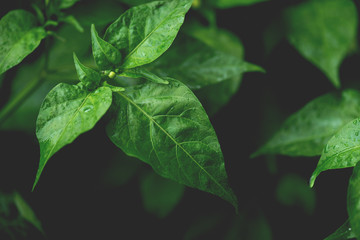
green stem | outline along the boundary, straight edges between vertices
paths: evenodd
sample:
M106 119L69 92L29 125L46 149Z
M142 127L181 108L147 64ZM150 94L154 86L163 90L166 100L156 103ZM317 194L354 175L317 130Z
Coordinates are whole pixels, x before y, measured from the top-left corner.
M25 101L42 82L46 75L46 71L42 72L41 77L37 77L33 78L25 88L23 88L21 92L17 95L0 111L0 126L5 122L20 105Z

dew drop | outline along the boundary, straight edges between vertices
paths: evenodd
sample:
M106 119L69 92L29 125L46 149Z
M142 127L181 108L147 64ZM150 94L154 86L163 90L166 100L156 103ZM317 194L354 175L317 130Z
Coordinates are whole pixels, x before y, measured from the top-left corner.
M359 131L355 131L355 136L359 136Z
M86 113L92 110L93 108L93 106L89 105L90 106L86 106L82 109L84 113L85 112Z
M354 120L353 123L355 125L357 125L357 120Z

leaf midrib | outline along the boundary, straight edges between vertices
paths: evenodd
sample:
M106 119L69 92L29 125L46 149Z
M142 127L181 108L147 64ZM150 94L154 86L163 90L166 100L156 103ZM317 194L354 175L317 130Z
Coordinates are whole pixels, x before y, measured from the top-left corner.
M230 196L232 200L232 197L226 189L208 172L188 153L176 140L175 138L168 133L165 129L161 127L161 125L156 122L152 117L133 101L127 96L119 92L117 93L127 101L133 105L141 112L152 122L163 132L176 144L176 146L183 150L186 155L188 155L191 160L204 172L208 175L213 182L217 185L228 195L230 195Z

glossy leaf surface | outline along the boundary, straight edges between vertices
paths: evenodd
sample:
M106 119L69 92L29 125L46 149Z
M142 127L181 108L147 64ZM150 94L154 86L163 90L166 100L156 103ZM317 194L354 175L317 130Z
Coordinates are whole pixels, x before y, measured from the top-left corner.
M321 172L331 169L338 169L350 167L354 167L360 159L360 119L358 118L352 121L351 121L343 127L329 140L322 153L321 157L315 170L312 175L310 182L310 185L313 186L316 178Z
M75 53L73 53L73 55L75 66L76 71L79 79L85 86L87 88L90 90L92 90L99 86L101 79L101 74L98 72L92 69L85 66L80 62Z
M169 79L169 84L165 85L147 82L146 84L130 87L124 92L115 94L113 103L115 115L107 127L107 133L111 140L128 155L136 157L152 166L155 171L160 175L185 185L215 194L228 201L237 208L237 199L228 185L222 152L214 130L206 114L199 101L187 87L176 80Z
M358 239L360 238L360 164L358 163L353 170L352 176L351 177L349 181L347 200L347 208L349 219L351 230Z
M191 6L192 0L174 0L176 1L166 2L157 1L137 6L130 9L118 18L114 23L110 25L105 34L104 40L110 43L118 49L121 50L124 57L122 68L132 68L152 62L167 50L175 38L184 20L185 15Z
M40 146L40 162L34 185L35 186L45 165L51 156L66 145L71 143L81 134L93 128L94 126L106 112L110 106L112 101L112 93L110 89L106 87L99 87L95 92L90 92L80 86L61 83L51 90L42 103L36 125L36 133Z
M42 27L37 27L36 18L30 13L26 11L22 10L13 10L6 14L0 21L0 75L6 71L16 65L20 63L24 58L35 50L38 46L43 38L47 37L45 31Z
M148 212L153 214L160 218L166 217L176 206L182 198L184 191L184 185L178 183L171 180L165 179L152 171L142 176L140 184L140 190L142 197L143 206Z
M122 57L120 51L110 44L99 37L94 25L91 25L92 50L95 61L99 68L103 70L107 70L111 69L115 66L116 66L121 63Z
M320 155L327 142L339 129L352 120L360 115L360 92L349 89L339 93L334 93L326 94L315 99L310 102L297 112L290 116L270 140L252 156L264 154L279 154L293 156L313 156Z
M288 24L287 29L287 36L289 41L299 52L302 55L325 73L325 74L336 88L340 86L339 73L338 73L340 65L350 48L355 41L357 33L358 16L357 15L356 7L353 1L349 0L337 1L339 0L311 0L300 4L287 10L284 15L285 17L284 21Z

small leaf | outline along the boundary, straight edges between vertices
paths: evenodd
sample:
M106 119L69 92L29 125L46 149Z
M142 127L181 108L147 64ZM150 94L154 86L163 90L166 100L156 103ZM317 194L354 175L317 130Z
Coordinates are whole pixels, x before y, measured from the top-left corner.
M350 167L354 167L360 159L360 118L351 121L339 130L328 142L323 151L320 159L316 168L311 177L310 184L311 188L313 186L316 178L321 172L331 169L338 169Z
M176 206L182 198L184 191L184 185L175 182L161 177L157 174L152 171L142 176L140 184L140 188L144 207L148 212L153 214L160 218L166 217Z
M40 232L44 233L40 220L37 218L35 214L31 208L27 203L21 196L20 194L16 192L14 195L14 202L18 210L21 217L22 217L35 226Z
M193 0L175 0L167 2L156 1L134 7L130 9L123 14L112 24L107 29L104 37L105 41L110 43L122 52L125 57L121 67L126 69L140 66L152 62L162 54L169 48L176 36L184 20L185 15L191 6Z
M42 39L46 37L46 31L41 27L37 27L36 20L35 16L28 12L23 10L13 10L6 14L0 21L0 74L4 73L4 72L18 64L28 55L34 51L38 46Z
M93 23L91 26L92 49L93 55L96 63L99 67L100 69L105 70L112 69L115 64L115 66L121 63L122 58L121 54L118 49L117 49L112 45L99 37L94 25Z
M284 13L284 20L287 24L287 37L289 41L299 52L303 56L324 72L335 87L340 88L340 83L338 71L341 63L350 49L357 36L357 29L358 19L356 7L353 1L349 0L310 0L288 9Z
M358 162L353 170L353 173L349 181L347 200L347 208L351 229L351 233L352 231L358 240L360 237L360 165Z
M66 9L71 7L80 0L57 0L59 5L59 8L62 9Z
M136 157L152 166L155 171L160 175L185 185L215 194L228 201L237 209L237 199L228 184L222 152L214 130L205 112L200 103L190 90L186 86L175 80L168 79L170 84L166 85L148 82L144 84L127 88L125 92L120 92L114 95L113 109L114 115L107 127L107 133L111 140L128 155Z
M136 67L138 68L129 69L124 71L120 74L118 75L133 78L144 78L150 81L161 84L168 84L170 83L166 80L165 80L145 69L140 67Z
M80 62L75 53L73 53L73 55L75 66L79 80L84 84L87 89L92 90L98 87L101 81L101 74L98 72L92 69L85 66Z
M40 162L34 185L36 185L43 169L50 157L66 145L71 143L81 134L93 128L94 126L106 112L110 106L112 101L112 93L110 89L106 87L99 87L95 92L90 92L80 86L61 83L50 91L42 103L36 124L36 133L40 146Z
M257 3L268 1L270 0L210 0L210 3L215 7L223 9L228 8L230 8L238 6L246 6L251 5Z
M293 156L313 156L320 155L324 147L331 137L342 127L350 121L360 115L360 91L351 90L344 90L341 94L335 93L327 94L314 99L297 112L290 116L270 140L256 152L251 156L254 157L264 154L279 154Z
M76 29L80 32L83 33L84 31L83 27L81 25L75 17L71 15L66 16L64 19L61 20L72 25Z
M350 226L349 220L347 220L344 224L333 233L324 239L325 240L340 240L351 239L355 238L355 236Z
M224 29L210 26L210 27L205 26L200 23L196 21L190 21L182 27L183 32L193 38L194 38L210 47L215 50L218 50L231 55L238 57L242 59L244 58L244 48L241 42L238 37L231 32Z

